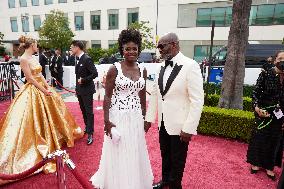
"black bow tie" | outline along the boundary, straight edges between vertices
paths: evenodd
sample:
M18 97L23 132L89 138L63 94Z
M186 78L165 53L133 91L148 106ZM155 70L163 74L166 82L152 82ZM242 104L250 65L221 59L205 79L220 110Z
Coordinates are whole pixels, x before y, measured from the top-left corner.
M173 61L167 60L165 60L165 66L166 68L169 64L172 68L173 66Z
M81 59L78 57L76 57L76 60L79 61Z

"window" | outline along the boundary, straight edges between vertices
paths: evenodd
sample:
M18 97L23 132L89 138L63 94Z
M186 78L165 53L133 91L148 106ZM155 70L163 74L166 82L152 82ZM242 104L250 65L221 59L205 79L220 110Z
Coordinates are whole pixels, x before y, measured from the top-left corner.
M257 6L251 6L250 14L249 21L249 25L255 25L256 18L257 12Z
M131 24L139 21L139 10L138 8L135 8L131 9L127 9L128 15L128 26Z
M11 31L14 32L18 32L18 28L17 19L16 17L11 17L10 19L11 27Z
M110 31L112 29L118 29L118 19L119 15L118 14L118 10L116 9L112 9L114 10L108 10L108 17L109 27Z
M178 27L189 27L191 26L190 22L191 24L191 19L188 18L192 17L190 8L190 4L179 4L178 7Z
M28 16L24 16L23 18L22 16L22 31L25 32L29 32L29 17Z
M279 4L272 4L252 5L251 7L249 21L249 25L284 25L284 3ZM215 19L216 26L230 26L232 19L232 7L221 7L217 8L201 8L197 9L197 13L196 26L211 26L211 21ZM190 10L188 4L186 5L179 5L179 14L178 27L189 27L189 23L188 18L190 14Z
M215 20L215 25L218 26L223 26L225 25L225 21L226 9L228 8L212 8L211 13L211 20Z
M225 20L225 26L230 26L232 21L232 7L228 7L227 6L226 11L225 15L226 13Z
M34 30L37 31L40 29L41 23L41 19L39 15L34 15L33 18Z
M269 25L273 23L273 17L275 5L259 5L258 7L256 19L255 24L258 25Z
M58 0L58 3L67 3L67 0Z
M194 60L197 60L195 61L200 62L206 58L208 59L210 51L210 45L195 45L194 48ZM212 51L212 55L217 52L221 47L222 49L222 46L213 46Z
M92 40L91 43L91 47L96 49L97 48L101 48L101 41L99 40Z
M91 11L91 29L94 30L100 30L101 18L101 11Z
M282 24L283 26L284 22L284 4L278 4L275 6L274 19L274 24Z
M83 14L85 13L81 12L77 12L76 14L75 12L75 20L74 18L75 22L75 29L76 31L80 30L84 30L84 16Z
M110 40L108 41L109 45L109 48L113 48L117 42L116 40Z
M8 2L9 8L15 8L15 0L9 0Z
M39 6L39 0L32 0L32 6Z
M207 9L198 9L197 12L197 18L196 25L199 26L210 26L211 24L211 8Z
M19 3L20 3L20 7L27 7L27 1L25 0L20 0Z
M221 7L217 8L207 8L197 9L197 18L196 25L199 26L211 26L211 23L214 19L215 21L215 25L218 26L228 26L231 24L232 18L232 7Z
M53 4L53 0L45 0L45 5Z

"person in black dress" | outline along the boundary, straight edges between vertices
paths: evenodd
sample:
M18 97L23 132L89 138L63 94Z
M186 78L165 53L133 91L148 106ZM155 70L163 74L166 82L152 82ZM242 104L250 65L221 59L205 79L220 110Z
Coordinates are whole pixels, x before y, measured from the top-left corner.
M255 111L256 123L256 128L253 129L251 139L248 147L247 156L247 162L251 164L251 173L253 174L258 172L260 168L266 169L267 176L273 180L275 180L274 166L278 166L281 167L282 156L283 152L282 145L282 131L283 123L284 101L284 51L278 51L275 56L274 63L275 67L270 69L265 72L261 72L257 81L255 88L253 92L253 102Z

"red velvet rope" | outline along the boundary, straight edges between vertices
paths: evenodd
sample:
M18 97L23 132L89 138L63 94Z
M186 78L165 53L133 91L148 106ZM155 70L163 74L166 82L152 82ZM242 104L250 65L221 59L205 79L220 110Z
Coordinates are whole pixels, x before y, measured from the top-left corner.
M52 160L46 159L44 159L38 163L31 168L21 173L8 175L9 174L0 174L0 179L5 180L16 180L24 178L30 175L39 169L47 163L51 161Z
M70 170L71 172L81 185L84 189L94 189L94 188L89 181L84 178L79 172L76 168L72 169L70 167Z
M72 93L76 93L76 91L73 91L68 89L64 87L54 78L53 78L58 85L65 90Z

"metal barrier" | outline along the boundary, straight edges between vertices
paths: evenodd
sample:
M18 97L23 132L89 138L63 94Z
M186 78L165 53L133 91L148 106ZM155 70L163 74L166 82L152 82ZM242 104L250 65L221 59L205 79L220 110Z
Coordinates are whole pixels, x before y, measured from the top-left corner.
M1 101L9 99L13 99L15 95L15 84L17 85L15 81L19 80L18 79L18 76L16 75L15 66L13 65L18 65L21 63L14 61L6 63L1 62L0 65L0 101Z

